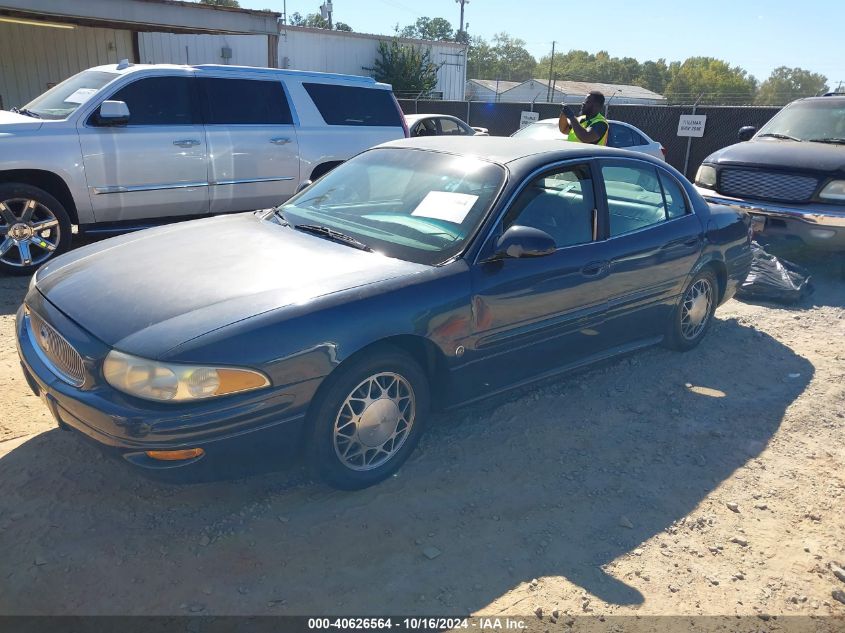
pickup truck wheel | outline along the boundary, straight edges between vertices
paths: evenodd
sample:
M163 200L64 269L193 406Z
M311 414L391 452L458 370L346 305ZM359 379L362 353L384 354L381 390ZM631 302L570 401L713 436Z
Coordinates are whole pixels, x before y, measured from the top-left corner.
M385 479L398 469L414 449L422 433L429 406L429 387L426 375L416 362L401 351L385 347L338 368L328 387L320 396L309 415L312 436L310 446L311 467L325 482L334 487L348 490L364 488Z
M71 224L68 214L60 202L44 190L25 184L5 183L0 185L0 270L7 273L24 275L33 273L36 269L54 256L68 249L71 239Z

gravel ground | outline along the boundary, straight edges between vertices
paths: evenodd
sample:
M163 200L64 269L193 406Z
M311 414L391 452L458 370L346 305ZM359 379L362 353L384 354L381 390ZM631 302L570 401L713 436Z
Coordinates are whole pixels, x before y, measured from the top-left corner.
M0 578L0 614L510 614L566 623L573 615L845 615L845 313L845 282L819 257L811 264L817 276L817 293L797 308L727 302L703 345L686 355L655 348L589 370L437 417L407 465L391 480L365 491L344 494L307 480L299 464L238 480L178 486L151 481L56 426L19 373L12 324L28 280L0 277ZM820 630L837 622L819 619L806 630Z

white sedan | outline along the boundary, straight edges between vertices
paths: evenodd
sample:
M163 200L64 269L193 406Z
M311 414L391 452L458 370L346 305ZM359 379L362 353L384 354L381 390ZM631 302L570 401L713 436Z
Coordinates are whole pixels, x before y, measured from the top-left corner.
M487 136L489 131L485 128L472 127L457 117L441 114L415 114L404 116L407 124L411 138L427 136Z
M620 148L641 152L665 161L666 149L658 142L653 140L641 130L632 125L616 120L609 120L610 134L607 145L611 147ZM510 136L525 139L549 140L554 139L565 139L558 127L559 118L550 118L535 122L515 132Z

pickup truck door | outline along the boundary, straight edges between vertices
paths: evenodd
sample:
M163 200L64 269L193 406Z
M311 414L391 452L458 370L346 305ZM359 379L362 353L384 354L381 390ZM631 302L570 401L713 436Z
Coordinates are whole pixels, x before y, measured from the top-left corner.
M97 223L141 220L149 218L204 215L208 213L208 150L198 108L195 80L190 72L170 76L142 77L122 86L98 101L96 110L80 120L78 130L88 188ZM128 124L119 126L105 125L98 119L99 107L103 100L124 101L129 108L130 118Z
M280 204L292 196L300 182L300 165L298 141L291 108L282 82L277 78L229 78L204 76L198 79L203 106L209 154L210 210L213 214L266 208Z

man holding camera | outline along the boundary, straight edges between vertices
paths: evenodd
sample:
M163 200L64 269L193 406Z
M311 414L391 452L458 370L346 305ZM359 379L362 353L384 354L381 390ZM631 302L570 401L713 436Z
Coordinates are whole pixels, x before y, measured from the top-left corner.
M562 133L567 136L567 141L601 145L606 145L609 133L609 124L602 113L605 101L604 95L598 91L592 91L587 96L581 106L580 116L576 116L574 112L570 106L563 104L559 122L559 128Z

